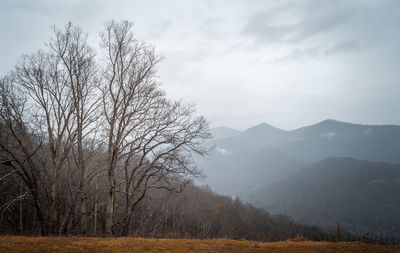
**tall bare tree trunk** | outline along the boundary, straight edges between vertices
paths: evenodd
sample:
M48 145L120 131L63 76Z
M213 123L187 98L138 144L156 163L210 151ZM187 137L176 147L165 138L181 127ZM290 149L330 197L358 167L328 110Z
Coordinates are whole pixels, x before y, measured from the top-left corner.
M111 161L109 167L107 176L108 182L107 202L106 203L106 228L105 226L106 231L105 231L108 236L109 236L113 235L112 230L113 223L114 205L114 196L115 188L114 181L115 183L114 176L114 169ZM112 159L110 156L110 160Z
M96 236L95 235L97 234L97 219L98 203L98 197L97 195L99 187L98 177L96 180L95 187L95 191L94 202L93 206L94 210L93 218L92 235Z
M57 169L55 168L53 168L52 176L51 189L51 207L50 214L51 216L50 233L57 231L57 211L56 196L56 192L57 174Z
M21 233L23 230L23 212L22 199L20 199L19 208L19 229ZM23 191L22 187L23 188L22 182L21 180L20 187L20 195L22 195L22 189Z
M82 145L83 139L82 128L83 128L82 124L82 120L79 116L77 120L78 122L78 167L80 174L80 189L79 187L80 195L80 202L81 224L81 233L86 234L87 232L87 204L86 197L84 192L86 175L86 170L84 162L83 153L83 143Z
M107 194L106 213L106 234L111 236L113 234L112 231L113 220L114 204L114 195L113 190L110 189Z

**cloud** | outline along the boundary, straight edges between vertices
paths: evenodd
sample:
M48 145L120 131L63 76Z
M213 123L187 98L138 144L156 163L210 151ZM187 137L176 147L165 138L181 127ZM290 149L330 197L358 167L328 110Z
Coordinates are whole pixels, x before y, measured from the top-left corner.
M391 0L375 1L344 1L340 0L332 1L304 0L306 1L282 1L277 6L254 11L242 26L241 34L250 41L249 47L256 50L267 47L286 47L288 52L278 58L298 60L304 56L318 56L322 57L354 52L364 47L368 48L381 44L385 44L400 40L400 18L400 2Z
M216 147L216 151L221 154L224 155L230 155L231 153L231 152L224 148Z
M370 128L362 130L362 134L365 136L368 136L373 134L373 130Z
M304 1L300 2L293 2L285 3L272 9L254 12L242 29L242 33L253 38L257 43L297 43L301 41L311 39L317 36L331 33L335 29L348 23L352 18L354 14L353 8L340 1Z
M296 60L298 61L316 58L320 57L322 52L320 48L318 47L311 47L309 48L296 48L292 50L288 53L286 55L275 58L271 60L265 61L268 62L275 63L279 63L291 61Z
M321 138L326 138L324 139L332 140L334 137L338 135L338 133L334 132L325 132L327 133L322 133L321 136Z
M358 50L361 48L360 43L354 40L345 40L340 42L339 42L330 48L327 49L324 53L327 55L335 54L340 53L344 53L351 52L357 50Z
M296 60L300 61L304 60L313 59L317 59L322 57L336 55L342 53L351 53L361 49L361 47L357 41L353 40L347 40L336 43L332 46L325 45L325 47L321 45L319 46L299 48L295 48L285 55L276 58L266 62L284 62Z

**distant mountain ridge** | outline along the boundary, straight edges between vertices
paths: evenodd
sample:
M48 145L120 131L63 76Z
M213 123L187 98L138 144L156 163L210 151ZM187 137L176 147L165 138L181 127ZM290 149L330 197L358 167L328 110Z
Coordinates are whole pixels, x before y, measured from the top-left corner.
M295 214L288 212L278 206L274 207L268 194L272 186L280 186L274 197L291 188L285 188L284 180L289 180L296 175L303 173L303 169L311 167L320 161L335 157L339 159L344 157L359 160L365 160L363 164L372 163L368 166L376 166L380 163L400 164L400 126L394 125L372 125L356 124L329 119L312 125L288 131L277 128L265 123L259 124L244 131L236 132L228 137L211 139L208 145L215 147L213 154L205 159L199 161L199 165L206 177L205 181L201 183L210 185L217 193L239 196L243 200L259 206L279 210L296 218ZM321 223L328 224L336 220L328 220ZM298 183L308 186L308 181ZM344 163L351 163L351 160L344 159ZM298 211L308 209L301 207ZM345 169L351 165L343 165ZM331 204L337 201L333 198ZM298 218L303 218L299 213ZM288 204L291 198L287 198ZM283 197L281 201L286 201Z
M369 160L396 163L400 163L400 157L397 151L393 152L391 151L400 149L400 126L394 125L367 125L351 123L329 119L319 123L289 131L283 130L272 126L266 123L262 123L243 131L231 131L229 135L225 134L224 138L217 138L210 142L232 152L245 150L253 151L272 147L292 153L296 153L300 151L297 158L312 162L333 156L346 156ZM308 154L304 154L306 150Z
M214 153L203 162L198 163L208 178L205 182L218 191L225 194L242 194L247 191L242 188L252 187L275 180L294 172L300 168L326 158L333 157L353 157L359 159L384 162L400 163L400 126L390 125L363 125L331 120L325 120L319 123L289 131L283 130L264 123L255 126L243 131L236 131L229 128L222 128L218 130L224 134L216 134L220 137L212 139L208 145L215 147ZM224 183L228 178L230 183Z

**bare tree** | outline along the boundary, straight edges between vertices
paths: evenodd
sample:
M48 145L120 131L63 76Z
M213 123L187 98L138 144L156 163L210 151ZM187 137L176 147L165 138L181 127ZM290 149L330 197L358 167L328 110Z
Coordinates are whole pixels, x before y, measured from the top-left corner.
M180 192L186 184L196 177L200 175L193 160L192 155L203 155L208 151L202 147L200 142L208 137L207 129L208 125L206 121L200 117L193 117L194 108L189 105L185 105L180 102L170 102L160 99L157 107L153 107L152 111L148 113L149 119L133 131L128 147L123 157L123 167L125 176L123 179L125 186L124 192L126 201L125 206L126 209L123 222L125 226L124 233L128 235L134 209L139 202L145 197L148 190L153 189L165 189Z
M89 137L94 138L98 123L98 107L100 99L97 93L97 89L98 82L95 59L95 53L87 44L87 34L83 33L82 29L69 22L63 30L59 30L54 27L55 38L52 39L48 45L57 58L60 60L67 77L66 83L71 94L71 98L72 102L71 106L75 120L75 124L68 125L68 130L69 142L72 146L71 151L74 164L79 172L79 182L78 191L76 196L79 200L81 231L83 234L87 234L87 217L85 187L88 183L89 178L87 174L87 160L91 157L83 157L89 151L88 149L96 148L96 145L90 147L86 144L86 152L84 150L85 140ZM68 222L67 218L64 222Z
M148 189L159 187L170 180L177 181L188 175L195 176L197 172L194 167L190 167L190 152L194 151L200 154L205 152L199 146L200 142L208 137L208 123L202 118L191 118L194 113L193 107L169 102L160 88L155 75L156 71L155 66L160 60L152 48L136 41L132 32L132 23L125 21L118 23L112 21L106 25L105 31L101 35L106 64L102 82L103 104L104 116L106 120L107 152L106 167L108 182L108 191L106 209L106 233L112 234L115 194L119 187L117 171L118 167L123 165L125 176L125 189L121 189L126 195L126 216L124 221L129 227L129 222L133 209L138 202L143 199Z
M24 56L16 68L16 74L15 85L19 86L24 93L29 94L28 102L30 113L25 120L29 120L31 129L35 129L35 134L43 139L44 143L40 159L41 169L50 185L47 197L50 202L50 225L49 232L62 234L73 216L76 223L81 225L81 233L87 233L87 223L85 187L88 180L92 178L87 176L87 167L85 161L89 158L84 154L90 154L85 146L85 140L93 139L96 128L99 97L97 91L96 67L93 50L86 44L86 36L81 29L69 23L63 30L54 29L55 36L49 43L46 51L39 51L33 55ZM73 181L76 170L79 174L79 183L77 188ZM69 197L66 202L61 203L65 190Z
M47 169L49 169L48 182L50 182L50 188L49 199L51 203L50 208L51 227L50 230L52 233L57 231L59 223L59 216L58 212L59 204L58 200L59 192L59 179L61 171L64 168L71 149L71 140L75 138L75 132L71 137L69 131L70 125L75 123L76 119L74 116L72 94L67 82L68 78L67 74L63 69L60 60L51 53L43 51L24 57L17 67L17 82L21 87L30 96L29 105L33 111L31 121L35 125L31 127L38 129L38 135L42 136L46 143L46 148L41 156L43 167L43 171L47 173Z
M11 75L0 79L0 86L0 161L1 173L0 182L15 174L25 183L28 191L17 196L4 204L0 208L2 213L13 204L17 201L31 197L33 200L33 205L40 223L41 234L45 236L47 229L45 220L46 210L46 203L43 203L44 186L43 181L43 175L38 153L41 149L42 140L27 126L27 122L24 120L26 115L26 99L21 92L14 86L15 76Z

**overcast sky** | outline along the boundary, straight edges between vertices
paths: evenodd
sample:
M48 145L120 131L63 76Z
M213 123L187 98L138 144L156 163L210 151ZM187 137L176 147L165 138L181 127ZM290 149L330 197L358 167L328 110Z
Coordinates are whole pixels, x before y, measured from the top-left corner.
M228 126L242 130L263 121L284 129L292 129L331 118L344 121L373 124L400 124L400 1L336 0L318 0L286 1L282 0L226 1L217 0L179 1L156 0L136 1L108 0L64 1L42 0L0 0L0 74L3 75L13 68L19 56L41 49L51 35L50 25L64 26L69 20L89 31L89 39L94 48L98 46L98 35L105 21L127 19L135 23L135 33L138 39L155 46L158 53L165 57L158 67L160 79L169 97L196 104L199 113L203 115L215 126Z

